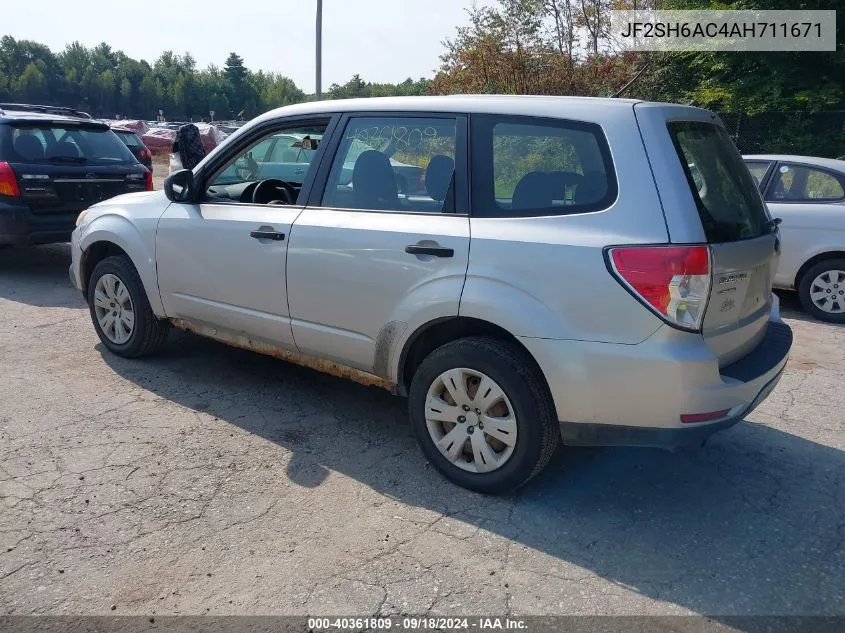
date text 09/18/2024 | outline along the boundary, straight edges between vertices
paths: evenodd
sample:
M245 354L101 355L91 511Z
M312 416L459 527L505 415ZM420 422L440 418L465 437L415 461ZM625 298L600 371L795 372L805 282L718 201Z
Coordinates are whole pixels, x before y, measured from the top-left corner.
M435 630L440 631L455 630L527 630L527 623L523 620L518 618L502 617L445 617L423 616L417 617L408 616L400 618L384 617L308 618L308 631L320 632L369 629L375 630L422 631Z

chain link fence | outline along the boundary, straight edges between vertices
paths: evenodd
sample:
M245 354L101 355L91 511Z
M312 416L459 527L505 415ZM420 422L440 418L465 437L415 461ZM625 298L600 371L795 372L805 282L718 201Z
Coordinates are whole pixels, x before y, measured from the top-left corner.
M740 113L721 113L719 114L742 154L764 154L768 153L802 155L845 159L845 110L818 112L767 112L751 115Z

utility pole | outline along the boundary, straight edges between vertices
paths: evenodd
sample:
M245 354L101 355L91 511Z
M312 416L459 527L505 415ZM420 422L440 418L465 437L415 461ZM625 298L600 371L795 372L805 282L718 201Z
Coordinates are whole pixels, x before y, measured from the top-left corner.
M317 0L316 21L316 99L319 100L322 98L321 82L322 72L322 0Z

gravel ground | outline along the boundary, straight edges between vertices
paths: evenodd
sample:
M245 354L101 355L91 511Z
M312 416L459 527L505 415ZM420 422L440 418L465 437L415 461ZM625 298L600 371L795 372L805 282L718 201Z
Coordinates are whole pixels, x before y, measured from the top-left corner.
M69 248L59 245L0 253L0 614L499 614L845 614L845 328L808 321L787 295L783 313L796 332L792 359L776 392L744 423L714 437L704 449L676 454L644 449L563 449L548 470L516 496L490 499L447 484L427 465L412 438L401 398L188 335L175 336L162 355L133 362L109 355L96 338L81 296L68 285Z

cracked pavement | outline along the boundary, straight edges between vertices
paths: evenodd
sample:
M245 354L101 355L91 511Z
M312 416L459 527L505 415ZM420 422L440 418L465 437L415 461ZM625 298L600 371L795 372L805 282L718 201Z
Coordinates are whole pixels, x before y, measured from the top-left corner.
M788 370L772 396L742 424L715 436L704 449L674 453L643 449L562 449L542 475L513 497L483 497L448 484L425 463L406 421L405 402L386 393L184 334L175 335L160 357L131 361L109 355L97 339L82 299L67 281L68 247L60 245L0 252L0 615L49 614L503 614L845 615L845 328L811 321L797 310L795 299L785 294L783 314L796 333Z

